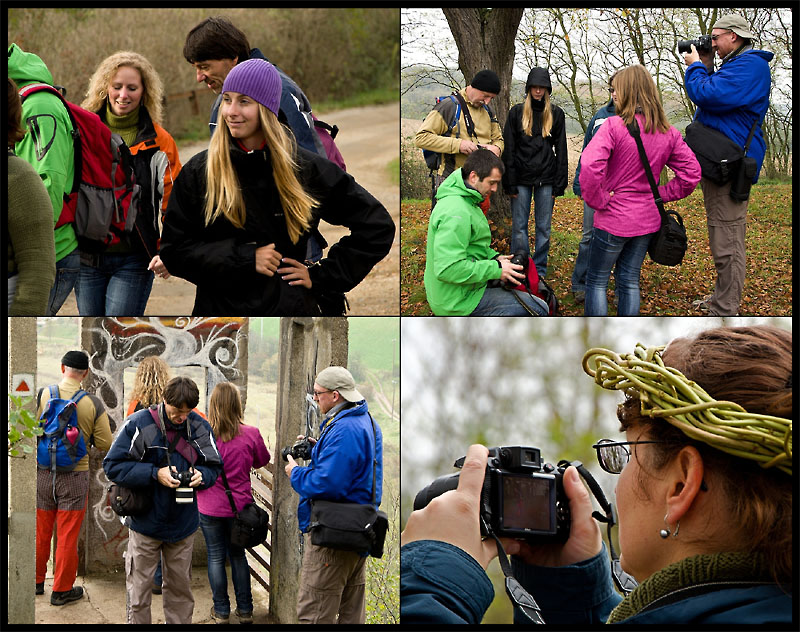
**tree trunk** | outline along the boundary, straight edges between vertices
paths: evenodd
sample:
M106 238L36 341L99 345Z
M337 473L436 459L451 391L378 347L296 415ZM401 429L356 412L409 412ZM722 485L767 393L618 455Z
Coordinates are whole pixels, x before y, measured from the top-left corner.
M523 13L523 8L501 8L497 9L477 8L442 8L459 52L458 59L459 69L468 83L479 70L489 69L495 72L500 80L501 89L491 106L503 128L510 106L510 91L515 51L515 38ZM496 224L507 223L510 216L510 208L508 198L499 192L492 197L492 207L488 215Z

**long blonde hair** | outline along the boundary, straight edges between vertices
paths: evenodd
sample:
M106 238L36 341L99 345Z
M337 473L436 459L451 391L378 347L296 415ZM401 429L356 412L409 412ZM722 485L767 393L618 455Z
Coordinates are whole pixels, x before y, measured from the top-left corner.
M229 382L220 382L214 388L209 400L209 412L208 419L216 438L222 441L229 441L239 434L239 427L243 420L243 409L239 390L237 386Z
M118 51L102 61L90 79L85 98L80 106L92 112L99 112L108 98L108 88L114 75L122 67L130 67L136 69L141 75L143 92L141 104L145 106L153 122L161 124L163 113L162 101L164 97L162 81L152 64L143 56L135 52L129 51Z
M164 390L170 379L170 369L167 363L159 356L150 356L141 360L136 371L130 401L138 401L143 408L158 404L164 400Z
M669 130L670 124L663 109L653 78L644 66L637 64L622 69L616 73L611 82L617 94L617 113L624 121L627 126L632 122L637 111L643 114L645 121L645 132L650 133L654 131L664 133Z
M293 243L298 243L301 234L309 228L312 208L318 205L317 201L304 190L297 177L298 166L294 159L295 149L294 140L272 112L259 103L259 120L271 155L272 173L284 212L288 234ZM231 135L224 118L220 114L218 129L211 139L207 161L207 187L205 207L205 224L209 225L221 215L238 228L244 228L246 210L238 179L230 157Z
M543 95L544 107L541 120L542 126L542 137L545 138L549 135L552 128L553 118L550 102L550 96L549 91L545 90ZM533 111L531 102L533 98L529 90L524 102L522 120L522 127L523 131L526 135L531 136L533 131Z

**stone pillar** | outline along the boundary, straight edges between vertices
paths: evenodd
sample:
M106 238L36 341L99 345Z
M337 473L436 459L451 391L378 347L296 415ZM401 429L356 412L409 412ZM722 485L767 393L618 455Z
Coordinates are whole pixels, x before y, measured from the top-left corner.
M8 619L8 624L34 625L35 621L35 598L33 590L35 580L36 452L23 458L9 458L8 477ZM12 389L11 379L14 374L28 374L33 376L37 375L37 334L35 318L14 317L8 319L9 393ZM35 417L36 407L32 398L26 409ZM32 393L35 397L34 384L30 384ZM35 441L28 440L30 445L35 446Z
M278 399L276 417L276 449L273 500L274 511L271 561L270 615L278 622L284 624L297 623L296 607L301 567L300 535L296 514L298 498L283 470L285 464L280 455L281 448L294 444L296 436L305 433L307 406L306 394L311 392L316 374L325 367L333 365L346 366L348 350L348 327L347 318L282 318L280 330L281 343ZM319 419L314 417L316 426L312 430L317 437Z
M230 381L238 386L245 402L247 392L248 318L115 318L82 318L81 329L82 348L90 355L90 374L82 386L103 401L111 421L112 433L116 436L124 420L127 404L123 384L125 368L135 367L142 358L159 354L173 369L185 366L199 366L206 370L206 382L197 386L209 396L216 383ZM93 574L123 571L123 554L127 546L127 529L108 505L105 491L109 483L102 468L103 453L90 447L90 483L89 500L79 550L82 572ZM204 565L207 559L204 538L195 536L194 565Z

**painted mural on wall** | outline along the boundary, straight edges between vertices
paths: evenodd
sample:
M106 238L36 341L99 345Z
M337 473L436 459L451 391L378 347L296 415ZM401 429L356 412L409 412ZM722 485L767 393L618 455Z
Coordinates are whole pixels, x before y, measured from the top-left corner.
M85 387L103 400L112 425L112 431L115 437L122 426L126 408L123 379L125 370L136 366L145 357L159 355L172 368L195 366L203 368L206 376L205 393L209 394L217 383L227 381L234 383L241 389L243 401L246 397L247 375L247 318L201 317L181 317L172 319L155 317L115 318L83 318L82 339L90 357L90 378ZM107 504L103 491L108 483L100 463L93 470L93 487L96 492L91 495L94 523L102 534L101 540L108 556L119 557L127 539L127 529L120 529L118 518Z

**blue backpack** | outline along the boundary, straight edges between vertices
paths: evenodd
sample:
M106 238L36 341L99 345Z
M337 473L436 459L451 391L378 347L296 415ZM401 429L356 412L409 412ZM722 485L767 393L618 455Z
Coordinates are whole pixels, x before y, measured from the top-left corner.
M57 385L50 385L49 389L50 397L40 417L40 427L44 428L44 433L39 437L37 449L37 463L39 468L61 472L72 471L80 459L86 455L87 451L83 433L77 424L77 402L88 393L80 388L70 399L61 399Z

